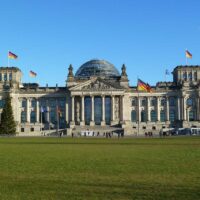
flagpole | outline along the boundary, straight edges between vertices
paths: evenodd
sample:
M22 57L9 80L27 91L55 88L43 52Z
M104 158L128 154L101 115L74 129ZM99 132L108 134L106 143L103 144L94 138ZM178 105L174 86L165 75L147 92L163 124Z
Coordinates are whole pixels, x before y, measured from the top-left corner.
M188 61L187 54L187 48L185 51L186 63L186 65L188 65Z
M138 92L138 131L137 136L139 136L139 132L140 124L139 113L140 115L139 111L140 113L139 104L139 90Z
M10 67L9 58L9 50L7 56L7 61L8 67Z
M58 107L58 103L56 107L57 121L57 134L59 137L59 120Z
M41 121L41 133L42 131L42 109L40 108Z
M140 109L139 111L139 96L138 83L138 76L137 79L137 85L138 99L137 105L138 109L138 113L137 111L138 115L137 113L138 123L138 127L137 136L139 136L139 128L140 124L139 113Z

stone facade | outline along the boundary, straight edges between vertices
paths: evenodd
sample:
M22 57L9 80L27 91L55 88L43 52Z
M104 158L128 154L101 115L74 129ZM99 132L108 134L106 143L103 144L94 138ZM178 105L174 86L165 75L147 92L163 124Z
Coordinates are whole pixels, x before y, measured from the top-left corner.
M78 75L74 75L72 65L70 65L65 87L41 87L37 84L26 84L21 82L22 74L20 69L15 67L0 67L0 114L2 111L5 95L9 92L12 98L12 104L14 113L14 117L17 124L17 133L22 134L40 135L42 130L52 132L58 129L66 130L69 135L71 132L78 133L84 130L92 130L102 133L106 131L123 131L127 135L143 135L147 132L159 133L161 129L169 128L194 127L200 127L200 66L177 66L173 71L173 82L159 82L154 86L152 86L152 92L137 91L137 86L129 86L128 76L126 72L126 66L123 64L121 75L119 75L115 67L106 61L96 60L91 64L89 60L79 71ZM81 75L81 70L85 72Z

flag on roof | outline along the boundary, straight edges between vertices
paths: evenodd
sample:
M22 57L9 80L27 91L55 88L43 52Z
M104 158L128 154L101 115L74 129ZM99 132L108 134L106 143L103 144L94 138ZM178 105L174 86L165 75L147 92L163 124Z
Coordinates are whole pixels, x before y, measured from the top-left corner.
M29 74L30 77L36 77L37 75L38 74L32 71L30 71Z
M192 54L187 50L185 52L186 58L192 58Z
M141 91L152 92L152 89L149 84L142 81L143 80L138 79L137 88L138 91Z
M18 56L15 54L9 51L8 54L8 58L11 59L17 59Z

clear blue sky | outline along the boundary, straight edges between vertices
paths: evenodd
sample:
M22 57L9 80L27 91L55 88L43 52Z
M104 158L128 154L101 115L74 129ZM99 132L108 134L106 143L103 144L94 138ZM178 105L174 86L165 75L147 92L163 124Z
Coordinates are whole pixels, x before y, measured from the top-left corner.
M175 66L185 64L185 51L186 47L193 55L193 59L189 60L189 64L200 64L200 0L88 0L8 0L1 0L0 11L0 66L7 66L7 52L9 50L18 55L19 59L15 60L11 60L10 65L19 67L23 72L23 82L32 82L37 81L42 86L47 83L51 86L59 85L64 86L68 71L68 67L71 62L74 68L74 72L85 62L94 58L104 59L114 64L121 72L121 65L125 62L131 86L136 84L137 80L137 76L149 84L154 85L159 81L164 81L164 73L165 69L172 71ZM30 69L38 74L36 79L28 77ZM167 77L168 82L173 79L171 75Z

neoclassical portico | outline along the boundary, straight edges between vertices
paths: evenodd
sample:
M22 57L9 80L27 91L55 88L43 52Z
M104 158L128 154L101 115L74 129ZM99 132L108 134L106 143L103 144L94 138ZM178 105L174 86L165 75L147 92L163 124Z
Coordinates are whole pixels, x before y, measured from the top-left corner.
M71 118L70 125L84 126L87 125L93 126L96 125L102 125L100 126L119 124L123 119L123 102L124 90L120 87L116 88L111 85L104 80L100 78L95 77L86 83L82 83L70 88L71 94Z

